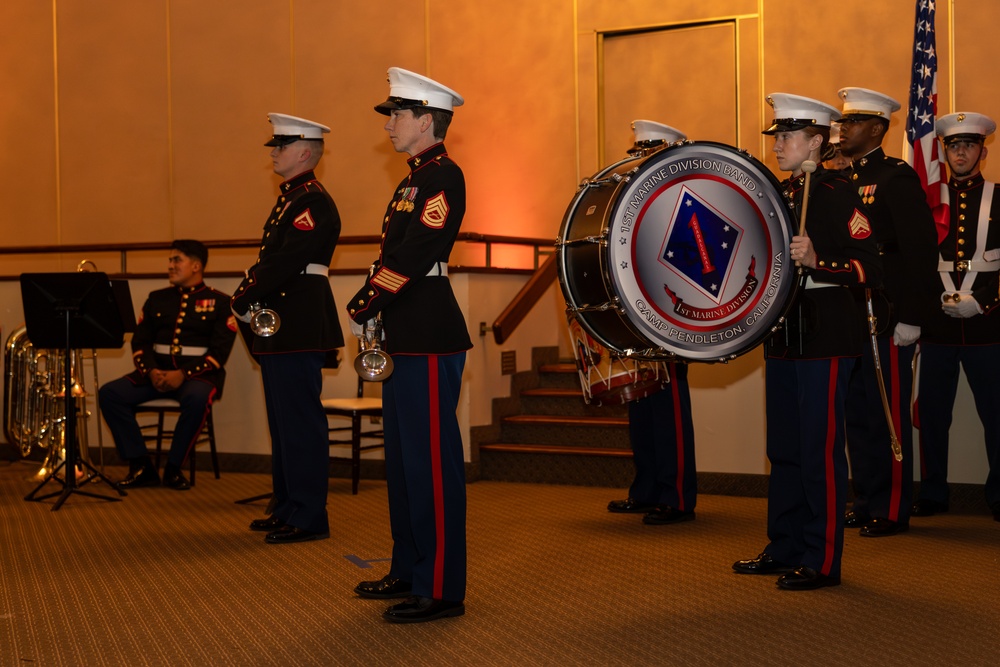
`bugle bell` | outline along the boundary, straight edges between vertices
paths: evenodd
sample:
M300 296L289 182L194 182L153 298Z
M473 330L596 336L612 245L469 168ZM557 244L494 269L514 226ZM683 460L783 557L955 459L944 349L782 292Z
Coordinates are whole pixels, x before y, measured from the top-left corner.
M359 339L361 350L355 359L354 366L356 371L363 380L371 382L380 382L386 380L391 374L393 370L393 362L390 356L380 349L380 344L382 337L382 326L380 317L376 317L370 326L367 322L363 328L363 332Z
M275 334L279 330L281 322L280 317L277 312L271 309L263 307L258 303L255 303L250 306L251 317L250 322L251 329L255 335L263 337L269 337Z

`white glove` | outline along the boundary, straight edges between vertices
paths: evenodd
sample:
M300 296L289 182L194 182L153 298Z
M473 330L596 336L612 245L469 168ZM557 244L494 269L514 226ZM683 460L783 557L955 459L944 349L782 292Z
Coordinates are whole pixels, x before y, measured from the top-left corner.
M958 318L969 318L982 313L983 311L974 297L970 295L961 296L961 301L949 301L942 304L942 309L944 313L951 317Z
M231 310L234 316L239 320L245 323L251 323L252 312L248 310L245 314L241 315L238 313L231 306Z
M905 347L913 344L919 339L921 331L920 327L899 322L894 329L893 342L899 347Z
M349 319L350 330L352 335L360 339L363 335L363 328L362 324L356 322L352 319Z

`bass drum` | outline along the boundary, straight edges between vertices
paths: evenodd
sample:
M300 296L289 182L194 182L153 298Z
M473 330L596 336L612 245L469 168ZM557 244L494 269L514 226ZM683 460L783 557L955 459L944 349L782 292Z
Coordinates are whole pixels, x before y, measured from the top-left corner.
M795 293L796 269L788 259L788 248L796 227L777 180L763 164L744 151L715 142L688 142L671 146L649 156L622 160L584 181L565 214L557 243L557 268L569 318L575 318L589 335L609 350L625 357L650 360L729 361L759 345L780 325Z

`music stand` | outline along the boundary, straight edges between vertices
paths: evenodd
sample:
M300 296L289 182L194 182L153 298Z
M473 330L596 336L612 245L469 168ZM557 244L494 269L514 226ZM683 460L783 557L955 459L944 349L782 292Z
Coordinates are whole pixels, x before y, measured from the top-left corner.
M62 348L65 353L64 371L65 423L64 433L65 457L34 490L25 497L25 501L39 501L59 495L51 511L57 511L70 495L74 493L116 502L122 499L81 490L76 479L76 467L80 464L91 472L82 483L98 479L106 483L122 496L127 494L83 459L79 451L76 423L76 406L72 395L71 358L73 349L88 348L119 348L123 346L125 329L134 329L135 322L126 281L115 281L114 289L106 273L92 272L22 274L20 278L23 306L28 339L36 349ZM52 478L63 485L62 490L35 497ZM65 468L63 480L55 476L60 468Z

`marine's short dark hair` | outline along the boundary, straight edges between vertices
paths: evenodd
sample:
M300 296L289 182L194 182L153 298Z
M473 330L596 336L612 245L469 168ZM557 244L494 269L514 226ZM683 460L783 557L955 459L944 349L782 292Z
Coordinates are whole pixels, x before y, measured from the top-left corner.
M434 125L434 138L444 141L454 113L443 110L426 107L414 106L408 108L413 112L413 116L417 118L427 114L431 114Z
M206 246L199 241L191 239L177 239L172 242L171 248L179 251L190 258L199 260L203 267L207 267L208 257L208 250Z

